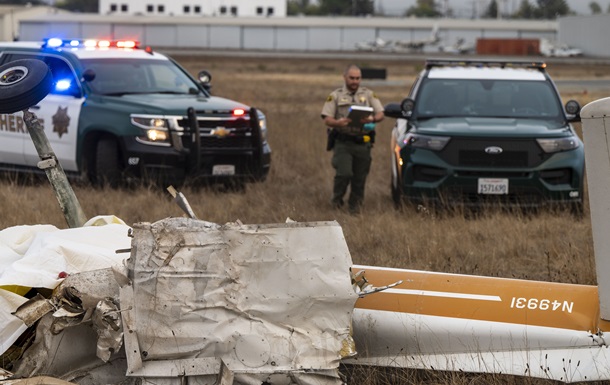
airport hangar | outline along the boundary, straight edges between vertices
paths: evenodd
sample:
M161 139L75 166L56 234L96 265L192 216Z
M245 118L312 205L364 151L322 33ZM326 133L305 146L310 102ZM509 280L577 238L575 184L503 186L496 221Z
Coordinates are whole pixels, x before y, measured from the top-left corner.
M530 39L545 38L581 48L586 56L601 57L610 56L610 18L610 14L564 17L557 20L457 19L390 18L386 17L292 17L279 18L235 17L127 16L70 13L28 17L19 20L19 40L41 40L46 37L85 38L133 39L157 49L203 49L281 51L355 51L356 43L381 38L387 40L424 40L429 38L434 27L438 27L440 41L438 45L425 47L424 52L438 52L440 45L450 46L460 38L474 45L478 38Z

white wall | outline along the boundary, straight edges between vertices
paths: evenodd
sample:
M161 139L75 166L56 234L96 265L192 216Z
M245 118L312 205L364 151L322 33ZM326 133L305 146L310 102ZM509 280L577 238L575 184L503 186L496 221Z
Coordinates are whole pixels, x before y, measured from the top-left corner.
M206 16L247 17L286 17L286 0L210 0L206 1L198 0L99 0L99 13L105 15L137 15L158 16L162 15L171 16Z
M610 32L610 14L601 14L589 16L573 16L558 19L560 28L558 38L558 42L581 49L585 55L590 56L606 57L610 56L610 39L608 39Z

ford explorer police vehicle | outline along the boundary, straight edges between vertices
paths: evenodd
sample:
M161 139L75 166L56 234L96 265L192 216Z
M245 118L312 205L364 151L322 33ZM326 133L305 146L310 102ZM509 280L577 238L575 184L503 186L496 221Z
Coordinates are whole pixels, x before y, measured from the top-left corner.
M77 177L87 176L94 184L115 186L125 181L149 178L169 184L201 180L264 180L269 171L271 150L267 142L267 124L265 115L259 110L235 101L211 95L208 91L209 84L197 80L171 58L151 50L139 48L137 42L125 41L48 39L43 42L0 42L0 65L21 59L40 59L48 65L53 75L54 87L48 96L30 109L43 124L46 135L66 174ZM22 113L0 115L0 170L35 171L40 159L23 122ZM209 78L209 74L202 70L200 79Z
M386 115L397 118L392 137L392 197L398 205L404 200L419 204L426 202L433 205L461 204L474 207L490 204L516 207L538 207L551 205L574 208L576 212L581 212L583 199L584 153L583 144L570 123L579 120L580 105L572 99L563 106L558 92L542 62L518 62L474 60L429 60L413 85L407 98L400 103L386 105Z

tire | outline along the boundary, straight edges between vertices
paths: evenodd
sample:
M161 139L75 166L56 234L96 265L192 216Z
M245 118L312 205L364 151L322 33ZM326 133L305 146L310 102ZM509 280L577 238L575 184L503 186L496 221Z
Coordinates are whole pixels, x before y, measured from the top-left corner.
M23 59L10 62L0 66L0 114L9 114L24 110L35 105L45 98L51 90L53 86L53 79L52 74L47 64L40 60L34 59Z
M110 187L114 188L118 187L122 179L122 167L120 161L120 154L119 149L115 140L111 138L101 138L97 144L95 158L95 174L94 176L95 184L100 187Z

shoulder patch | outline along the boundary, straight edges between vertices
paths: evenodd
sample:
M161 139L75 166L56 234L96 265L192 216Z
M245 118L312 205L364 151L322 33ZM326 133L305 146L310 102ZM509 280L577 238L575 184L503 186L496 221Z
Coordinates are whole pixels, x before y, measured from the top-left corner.
M333 101L333 96L334 95L330 94L327 99L326 102L330 102Z
M376 99L378 99L378 95L377 97L376 93L372 93L372 97Z

